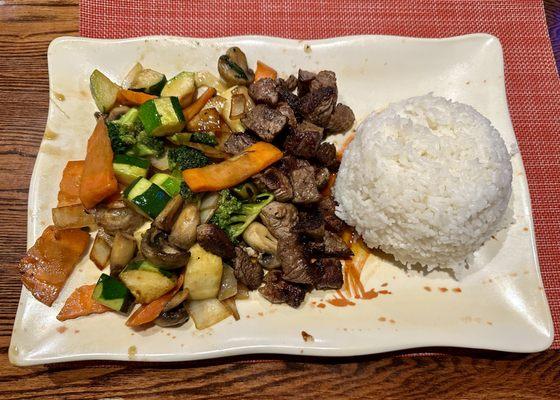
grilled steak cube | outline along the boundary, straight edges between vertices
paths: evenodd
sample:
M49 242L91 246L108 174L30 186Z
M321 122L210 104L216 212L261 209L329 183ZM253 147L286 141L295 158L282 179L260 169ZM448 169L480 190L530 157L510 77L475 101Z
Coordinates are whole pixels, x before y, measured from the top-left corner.
M197 227L197 242L206 250L225 259L231 259L235 257L235 252L233 244L225 232L217 226L213 224L202 224Z
M335 107L326 127L325 128L325 132L328 134L336 134L345 132L349 130L353 125L355 121L355 117L353 111L347 106L343 104L339 103Z
M264 272L262 266L260 265L255 257L251 257L244 249L238 246L235 249L234 273L236 278L242 283L246 285L251 290L255 290L262 284Z
M317 273L316 280L314 284L314 287L319 290L340 289L343 284L343 274L341 261L335 258L326 258L322 259L318 259L315 264L317 267Z
M276 200L282 202L289 202L293 197L293 190L288 176L278 168L274 167L270 167L262 172L254 176L253 180L259 189L262 191L272 192Z
M290 179L292 184L294 196L293 197L293 203L298 204L306 204L315 203L321 200L321 196L317 188L315 176L315 168L312 166L307 166L293 170L290 175Z
M285 303L294 308L297 308L304 300L306 293L305 288L301 285L289 282L282 278L282 272L278 270L270 270L264 278L264 286L259 288L259 293L270 302L276 304Z
M252 108L241 120L244 126L254 133L264 141L271 142L283 129L287 122L287 117L283 115L278 111L269 107L268 105L260 104Z
M251 135L247 133L232 133L229 137L224 144L224 151L230 154L236 154L240 153L248 147L256 143L258 140Z
M284 144L286 152L295 156L309 159L314 158L323 138L323 129L307 121L304 121L296 127L295 131L289 135L288 135Z
M275 81L270 78L263 78L251 84L249 88L249 95L257 104L262 103L272 106L275 106L278 102L279 95L277 85Z

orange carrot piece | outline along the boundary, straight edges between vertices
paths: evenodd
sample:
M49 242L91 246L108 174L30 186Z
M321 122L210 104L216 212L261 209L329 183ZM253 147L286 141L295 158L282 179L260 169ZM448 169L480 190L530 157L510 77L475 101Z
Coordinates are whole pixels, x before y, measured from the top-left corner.
M216 93L216 88L210 87L193 103L189 106L182 110L186 121L190 121L196 115L201 111L206 104Z
M157 96L131 90L124 89L120 89L117 95L117 104L125 105L130 106L137 106L141 105L147 101L153 99L157 98Z
M61 310L57 316L58 320L63 321L93 314L103 313L111 309L93 300L92 296L96 285L85 285L75 289L67 299Z
M183 283L184 276L180 274L176 286L169 292L148 304L142 305L130 316L126 323L127 326L132 327L140 326L154 321L160 314L163 310L165 306L179 290Z
M78 161L68 161L63 171L63 175L59 185L58 202L58 207L62 207L81 203L79 195L81 177L83 172L84 164L84 160Z
M86 209L92 208L104 199L118 191L118 184L114 174L112 162L113 158L113 153L105 122L103 118L99 118L96 126L91 136L88 140L86 158L81 179L79 196L82 203Z
M46 305L51 306L58 296L67 279L74 269L89 244L89 234L79 229L61 229L49 225L42 234L19 262L19 268L23 285L32 293L35 298Z
M244 150L243 152L233 157L216 164L211 164L201 168L188 169L183 171L183 177L190 189L194 192L211 191L215 191L235 186L261 171L281 158L283 154L280 150L271 144L266 142L257 142Z
M340 161L342 158L342 156L345 151L351 142L354 140L355 136L355 132L351 132L345 139L340 149L337 153L337 159Z
M265 64L260 61L257 61L257 66L256 68L254 81L256 82L257 81L264 78L270 78L274 80L277 78L277 71Z

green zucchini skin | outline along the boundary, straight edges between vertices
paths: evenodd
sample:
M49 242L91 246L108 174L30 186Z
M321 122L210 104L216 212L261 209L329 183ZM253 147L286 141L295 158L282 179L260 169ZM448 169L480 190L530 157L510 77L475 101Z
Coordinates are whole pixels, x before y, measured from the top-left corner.
M123 193L125 200L138 212L154 220L164 208L171 197L170 195L157 185L142 177L139 177L128 186Z
M177 97L163 97L150 100L142 104L139 108L139 117L143 125L146 132L154 136L167 136L181 131L184 127L186 123L179 101Z
M108 307L118 312L124 313L128 313L134 301L134 299L128 288L118 279L109 275L103 273L100 277L94 289L92 297L95 301Z
M129 184L139 177L146 177L150 166L149 160L137 157L121 154L119 154L114 157L113 164L113 168L116 177L119 182L125 184Z

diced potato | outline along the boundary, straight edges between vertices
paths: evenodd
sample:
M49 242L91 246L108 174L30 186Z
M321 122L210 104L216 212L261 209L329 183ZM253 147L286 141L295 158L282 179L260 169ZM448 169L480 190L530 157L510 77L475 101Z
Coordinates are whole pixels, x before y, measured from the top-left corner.
M216 298L219 292L221 283L223 267L221 258L205 250L198 244L198 243L190 248L190 257L186 267L184 282L184 288L189 290L189 299L194 300L200 300Z

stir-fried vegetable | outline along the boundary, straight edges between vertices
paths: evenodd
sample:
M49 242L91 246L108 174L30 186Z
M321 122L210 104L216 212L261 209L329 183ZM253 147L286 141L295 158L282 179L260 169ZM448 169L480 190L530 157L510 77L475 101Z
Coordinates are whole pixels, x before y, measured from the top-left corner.
M68 161L63 171L62 179L60 182L60 187L58 195L58 207L68 206L70 205L81 204L79 196L79 191L81 178L84 166L84 160L78 161Z
M203 144L210 146L216 146L218 142L217 141L216 136L210 133L204 132L196 132L191 135L190 140L191 142Z
M157 96L150 94L124 89L120 89L117 94L117 103L122 105L133 106L139 106L153 99L157 99Z
M209 87L195 102L188 107L183 110L183 114L186 121L189 121L193 119L195 115L196 115L202 110L205 105L216 93L216 89L212 87Z
M93 293L96 285L91 285L86 285L78 287L66 300L64 305L57 316L58 320L63 321L93 314L108 312L111 309L99 303L92 298Z
M95 220L92 214L86 212L82 204L76 204L72 205L54 208L52 210L52 216L53 222L56 227L64 229L73 228L91 227L95 226Z
M92 134L88 141L87 150L83 173L80 184L80 199L85 208L92 208L104 199L118 191L118 186L113 169L113 153L107 132L107 128L104 120L100 117Z
M210 191L216 191L232 187L244 181L279 160L283 154L280 150L270 143L262 142L257 142L236 156L221 162L217 164L213 164L200 168L187 169L183 171L183 176L185 181L193 192Z
M189 291L189 298L193 300L200 300L216 298L219 292L221 283L223 266L221 258L203 249L198 243L190 248L191 256L187 264L186 269L184 283L184 288Z
M19 267L23 283L36 299L49 306L54 302L69 276L80 259L89 242L89 234L79 229L59 229L53 226L48 226L20 262Z
M248 225L256 219L262 208L271 202L275 197L269 193L263 193L256 196L254 202L241 201L231 194L229 190L221 190L218 202L218 207L210 220L210 222L215 224L226 232L226 233L232 241L236 241L237 237L242 234Z
M266 78L270 78L274 80L277 78L277 74L276 70L265 64L260 61L257 61L257 67L255 73L255 82L261 79Z
M169 165L172 170L178 169L182 171L190 169L203 167L208 165L209 161L207 157L199 150L191 148L187 146L180 147L174 148L169 149L168 153Z

